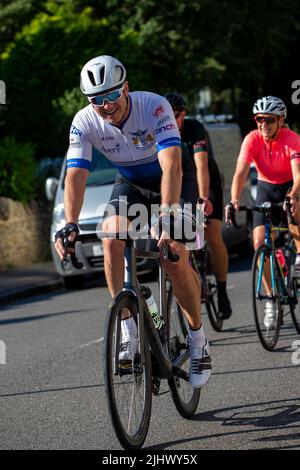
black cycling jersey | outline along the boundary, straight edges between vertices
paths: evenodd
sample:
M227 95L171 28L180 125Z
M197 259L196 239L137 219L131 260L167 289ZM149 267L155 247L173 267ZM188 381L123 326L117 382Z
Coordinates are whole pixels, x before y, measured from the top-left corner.
M181 131L182 145L182 166L184 172L184 167L188 165L187 161L192 162L195 171L194 154L197 152L207 152L208 156L208 168L210 180L209 194L209 198L213 204L214 208L213 213L208 217L222 220L223 216L223 197L221 189L222 187L222 182L220 173L216 162L213 155L212 145L208 133L202 123L193 118L185 118L182 133Z

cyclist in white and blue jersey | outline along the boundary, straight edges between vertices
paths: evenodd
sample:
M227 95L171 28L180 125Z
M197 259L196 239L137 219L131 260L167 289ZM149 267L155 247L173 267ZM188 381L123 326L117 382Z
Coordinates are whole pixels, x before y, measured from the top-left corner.
M181 144L180 135L172 109L166 98L153 93L142 91L130 92L123 64L114 57L103 55L90 60L81 70L81 90L87 96L89 104L77 113L73 121L70 132L70 144L67 156L67 172L65 182L65 196L64 203L66 226L73 228L70 239L75 239L78 232L77 222L83 201L85 188L92 157L92 147L96 148L117 167L118 172L102 227L105 232L122 232L129 227L134 217L128 215L128 210L135 204L142 204L147 210L150 216L153 204L160 205L159 222L161 233L158 243L159 248L165 240L167 227L171 236L168 242L173 253L178 254L181 259L177 262L165 261L165 267L171 279L175 295L190 325L189 336L189 345L191 353L190 382L193 387L201 387L207 383L211 374L211 362L209 354L209 345L201 322L199 281L189 263L189 254L185 247L186 239L176 237L176 225L194 221L197 198L197 184L192 165L181 168ZM117 239L103 239L105 275L112 298L122 289L124 268L124 241ZM136 327L132 317L128 316L128 312L124 311L122 323L122 343L120 359L130 360L136 341ZM59 231L56 237L56 249L62 259L65 253ZM174 211L174 205L180 208Z

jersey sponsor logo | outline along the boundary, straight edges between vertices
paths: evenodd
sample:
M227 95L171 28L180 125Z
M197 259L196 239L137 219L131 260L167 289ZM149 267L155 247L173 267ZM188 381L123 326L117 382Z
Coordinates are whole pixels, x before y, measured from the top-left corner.
M161 115L165 113L165 111L162 105L160 105L160 106L156 108L155 112L153 114L154 117L159 118L160 118Z
M113 141L114 139L114 137L112 136L104 136L106 137L101 137L102 141Z
M80 136L76 136L76 137L70 135L69 142L69 147L72 148L81 148L82 146L81 141L79 137Z
M73 125L71 125L71 126L70 134L79 135L77 136L82 136L82 131L81 131Z
M103 144L101 151L105 152L103 153L114 154L119 154L120 150L120 145L119 143L114 146L116 147L110 148L105 148Z
M156 134L158 134L162 132L169 131L175 129L175 125L172 123L166 125L159 127L161 128L156 129Z
M169 120L171 119L169 115L168 115L164 117L158 121L157 125L159 126L165 122L167 121L171 121Z
M148 129L142 130L139 129L135 132L129 132L129 133L132 137L132 141L134 145L135 145L137 149L144 150L150 148L153 144L155 140L154 136L150 133Z
M195 146L193 147L198 147L207 146L207 141L205 140L201 140L199 141L198 141L193 144Z
M81 148L82 146L81 142L77 141L78 142L71 142L69 146L71 148Z

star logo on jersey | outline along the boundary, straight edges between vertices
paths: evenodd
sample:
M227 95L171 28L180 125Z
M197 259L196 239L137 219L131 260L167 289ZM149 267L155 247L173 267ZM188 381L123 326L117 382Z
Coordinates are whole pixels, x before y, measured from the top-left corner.
M165 113L165 111L162 105L160 105L160 106L156 108L155 113L154 111L153 116L157 118L158 119L161 115Z

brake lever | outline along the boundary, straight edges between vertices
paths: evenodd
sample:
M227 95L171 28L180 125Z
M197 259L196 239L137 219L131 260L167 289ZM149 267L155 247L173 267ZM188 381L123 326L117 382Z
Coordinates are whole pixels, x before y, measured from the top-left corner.
M228 203L230 204L227 204L228 212L228 216L226 219L226 224L227 228L229 228L231 224L237 229L241 227L241 226L237 224L236 219L235 213L236 211L232 203Z
M82 269L84 265L77 257L75 252L69 253L69 255L67 251L69 247L75 248L76 239L75 242L70 242L68 239L69 234L65 234L63 238L63 245L66 251L64 257L62 261L62 267L64 271L68 271L72 269L70 263L72 263L75 269Z
M162 246L162 248L163 256L165 260L169 260L172 262L178 262L180 258L179 255L172 253L168 244L164 243Z

